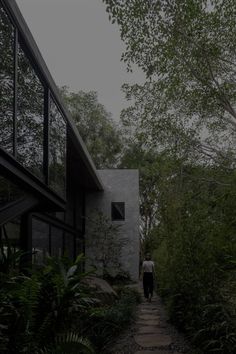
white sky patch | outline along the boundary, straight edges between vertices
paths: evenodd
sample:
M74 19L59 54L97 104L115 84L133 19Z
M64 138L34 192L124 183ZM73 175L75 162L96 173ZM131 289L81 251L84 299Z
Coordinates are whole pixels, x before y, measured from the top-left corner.
M124 95L121 91L121 87L124 82L132 83L143 82L145 78L141 71L135 70L133 74L127 73L125 64L120 62L121 56L124 46L120 38L119 31L117 25L111 24L108 19L108 15L105 10L105 5L99 0L16 0L29 27L36 41L50 71L57 85L60 86L67 85L71 90L76 91L82 90L85 91L94 90L98 92L98 99L112 115L115 120L118 121L121 110L129 105L125 100Z

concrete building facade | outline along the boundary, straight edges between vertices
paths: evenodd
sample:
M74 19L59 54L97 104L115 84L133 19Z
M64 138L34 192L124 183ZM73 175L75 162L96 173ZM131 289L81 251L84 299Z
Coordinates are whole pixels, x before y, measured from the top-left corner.
M139 276L139 190L139 175L138 170L126 169L107 169L105 170L97 170L98 174L104 186L104 191L99 193L88 193L86 197L86 215L93 215L96 211L101 211L113 225L119 226L119 232L117 236L119 239L122 246L120 251L120 257L121 269L129 274L132 280L137 281ZM94 264L94 256L97 251L97 243L95 247L91 247L90 238L94 236L89 231L91 226L88 219L86 228L85 247L87 259L87 269Z

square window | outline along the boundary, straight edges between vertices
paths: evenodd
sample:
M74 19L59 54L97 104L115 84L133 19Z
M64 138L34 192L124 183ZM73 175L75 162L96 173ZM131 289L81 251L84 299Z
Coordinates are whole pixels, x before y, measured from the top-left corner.
M111 211L112 221L116 221L125 220L125 203L123 202L112 202L111 205Z

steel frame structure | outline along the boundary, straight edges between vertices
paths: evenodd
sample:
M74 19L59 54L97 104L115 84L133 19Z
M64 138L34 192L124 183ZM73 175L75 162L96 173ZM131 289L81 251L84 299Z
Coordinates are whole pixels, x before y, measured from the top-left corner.
M85 194L87 190L98 191L103 191L103 186L97 172L94 164L82 140L74 122L68 111L64 105L54 81L43 59L27 25L17 5L15 0L0 0L0 6L2 6L7 14L14 28L14 51L13 122L13 153L12 155L7 152L0 146L0 175L12 182L17 186L25 191L25 197L0 209L0 227L10 220L21 214L21 234L20 241L21 247L25 250L30 251L32 247L32 218L35 217L49 224L74 235L74 243L76 238L83 240L85 229ZM43 171L44 179L41 180L23 166L17 159L17 117L18 77L18 58L19 42L23 48L32 67L44 88L44 101L43 166ZM66 174L74 173L73 180L78 180L79 188L83 194L82 203L82 224L79 230L76 224L71 225L46 214L46 212L63 211L68 212L68 197L63 198L49 187L49 149L50 145L49 136L50 99L52 98L66 123L67 127L67 157ZM67 189L73 188L76 184L76 181L71 188L67 179ZM76 203L74 203L74 219L76 216ZM77 165L81 166L78 172Z

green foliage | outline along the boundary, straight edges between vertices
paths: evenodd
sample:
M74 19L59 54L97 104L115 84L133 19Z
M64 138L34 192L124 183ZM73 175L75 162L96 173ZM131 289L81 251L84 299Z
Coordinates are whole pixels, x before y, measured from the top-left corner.
M93 91L87 92L80 91L76 93L72 92L69 92L67 87L62 87L61 92L65 102L78 128L78 130L85 144L95 163L97 168L108 168L116 166L121 153L122 143L118 127L112 119L110 114L106 110L104 106L98 102L97 93Z
M90 317L91 315L90 325L90 329L88 333L90 339L95 345L98 351L99 352L106 353L106 347L113 342L114 338L116 338L131 322L135 317L137 304L141 301L141 297L137 290L134 289L121 287L118 293L119 297L113 304L109 306L99 307L91 310Z
M154 228L158 221L158 202L159 192L158 185L161 171L160 170L161 162L163 161L163 157L155 153L155 151L145 149L138 143L131 143L126 146L124 153L122 157L120 166L123 168L134 168L139 170L140 203L141 226L140 229L141 245L143 245L144 240L147 241L147 239L150 235L152 229ZM144 255L145 251L142 248L142 254Z
M60 338L64 338L65 342L69 343L69 339L74 340L75 344L82 346L83 342L81 336L70 336L68 331L72 330L75 319L83 313L87 313L89 308L93 305L95 300L91 296L89 289L81 281L87 274L80 272L80 263L82 258L78 257L77 261L73 264L68 265L68 261L57 259L49 258L46 267L39 270L33 271L31 276L5 274L1 273L0 302L0 311L1 315L0 330L1 352L13 353L34 352L55 342L60 334Z
M55 341L52 345L47 347L44 349L38 351L37 354L61 354L65 353L72 354L94 354L94 350L93 350L89 341L72 332L68 332L60 336L56 336Z
M154 254L157 266L158 286L160 293L165 299L172 321L188 333L194 342L206 353L234 353L236 349L236 314L235 310L236 286L236 262L235 217L234 213L235 203L235 173L227 172L214 168L205 168L186 166L182 170L182 176L178 172L169 182L161 194L164 201L160 216L160 222L155 231L159 241L156 245L157 249Z
M198 0L194 1L184 0L164 1L126 0L102 0L107 5L106 9L112 22L117 22L126 50L122 57L130 70L135 63L146 73L147 81L142 85L123 85L127 99L131 101L131 107L123 111L121 117L124 124L144 148L151 147L159 151L168 151L170 155L178 154L187 159L215 160L224 164L226 168L235 164L235 148L236 114L235 109L236 91L235 68L236 20L235 22L236 3L231 0Z
M148 90L150 101L146 107L156 115L156 120L165 118L171 121L171 117L179 119L184 116L191 119L199 118L198 123L202 118L210 129L216 123L230 125L235 131L236 115L233 107L236 96L235 73L235 47L236 39L235 35L236 23L235 17L236 5L233 0L197 0L193 1L183 0L166 1L162 0L145 1L135 0L128 1L122 0L103 0L107 5L106 9L112 19L119 25L121 36L126 46L126 50L122 57L130 69L132 63L137 63L151 80Z
M88 273L83 273L80 269L83 258L81 254L73 264L68 258L48 258L46 265L42 268L32 270L32 274L28 276L12 273L0 273L0 353L35 353L39 354L54 353L72 353L90 354L104 351L107 344L117 336L130 322L134 315L139 296L135 290L119 288L118 297L112 304L103 303L95 297L97 293L90 289L84 280Z
M0 254L0 268L2 273L8 273L13 272L15 268L19 266L21 260L26 254L26 252L18 251L14 251L10 246L6 247L7 251L7 255L4 249L4 245L1 241L0 243L1 244L0 249L1 247Z
M236 310L235 301L236 295L235 200L235 146L236 114L235 110L236 92L235 67L236 23L236 3L231 0L200 0L146 1L104 0L111 22L117 22L126 50L122 57L130 70L135 63L145 72L148 80L142 85L123 85L128 100L132 100L132 106L122 112L122 120L130 139L144 151L143 156L138 153L127 162L144 168L143 177L153 176L153 187L148 192L147 207L156 206L155 220L145 238L145 247L153 250L156 258L159 290L167 304L171 318L175 323L187 332L204 353L234 353L236 349ZM150 151L155 155L149 167L147 157ZM157 193L151 201L153 188ZM141 162L135 161L141 155Z

